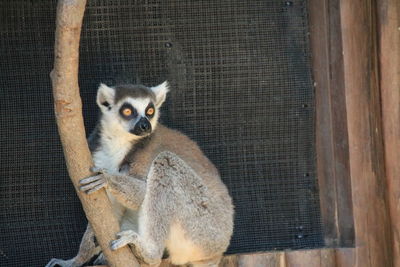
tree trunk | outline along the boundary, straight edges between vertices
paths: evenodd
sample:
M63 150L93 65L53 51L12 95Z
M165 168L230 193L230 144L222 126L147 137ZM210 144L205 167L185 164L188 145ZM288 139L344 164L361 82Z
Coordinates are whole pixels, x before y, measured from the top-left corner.
M111 240L115 239L115 235L119 230L119 224L113 213L109 200L104 190L102 190L90 196L79 192L78 187L79 180L83 178L91 175L89 169L92 165L92 159L87 143L82 114L82 104L79 92L78 79L79 45L81 28L86 2L86 0L59 0L57 8L55 43L55 57L54 68L50 75L52 80L56 120L63 148L68 171L82 204L84 210L104 254L105 254L110 266L116 267L139 266L135 258L129 248L125 247L113 252L109 249L109 244Z

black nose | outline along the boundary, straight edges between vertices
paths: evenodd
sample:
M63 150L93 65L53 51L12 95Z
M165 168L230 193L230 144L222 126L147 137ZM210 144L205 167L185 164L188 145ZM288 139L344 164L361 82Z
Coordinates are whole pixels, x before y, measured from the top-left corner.
M151 132L152 129L151 124L148 119L143 117L137 122L135 126L130 132L136 135L140 136L145 134Z
M150 127L150 123L146 120L144 121L138 123L140 123L139 126L140 130L144 132L148 132L149 131L151 126Z

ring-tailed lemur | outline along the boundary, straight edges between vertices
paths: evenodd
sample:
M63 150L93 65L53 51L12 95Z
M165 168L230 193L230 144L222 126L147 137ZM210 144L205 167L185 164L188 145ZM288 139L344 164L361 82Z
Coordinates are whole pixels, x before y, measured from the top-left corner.
M120 222L122 232L117 235L118 239L112 242L111 248L115 250L126 245L130 246L137 257L141 262L149 264L159 264L166 249L173 264L183 264L190 263L195 266L216 266L229 244L233 229L233 205L227 189L221 180L217 169L204 155L195 142L179 132L169 129L158 123L160 107L165 100L169 83L165 82L158 86L149 88L141 85L123 85L112 88L101 83L97 95L97 103L101 111L101 117L98 125L89 138L89 144L95 164L94 171L100 174L80 180L80 190L90 194L100 189L105 188ZM52 259L45 267L60 265L64 267L81 266L100 251L90 225L88 225L77 256L69 260Z

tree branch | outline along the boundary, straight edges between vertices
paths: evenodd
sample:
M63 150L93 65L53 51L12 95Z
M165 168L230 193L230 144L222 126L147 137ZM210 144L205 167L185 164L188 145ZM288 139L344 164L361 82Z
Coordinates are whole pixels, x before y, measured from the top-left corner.
M79 192L78 187L79 180L83 178L91 175L89 168L93 165L91 155L87 143L82 114L82 104L79 92L78 79L79 47L80 35L86 0L59 0L57 8L56 30L55 41L55 57L54 68L50 75L52 80L56 120L63 148L67 166L70 177L77 191L84 210L110 266L116 267L139 266L134 256L128 247L123 248L113 252L109 248L110 241L115 238L115 234L119 231L119 224L113 213L109 200L104 190L91 195L87 195Z

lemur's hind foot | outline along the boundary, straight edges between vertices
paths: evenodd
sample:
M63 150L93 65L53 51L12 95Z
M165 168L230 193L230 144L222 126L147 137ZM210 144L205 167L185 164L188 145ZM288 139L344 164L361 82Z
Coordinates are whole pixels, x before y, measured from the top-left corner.
M79 267L83 265L81 264L77 264L74 259L65 260L53 258L53 259L50 260L45 267L54 267L58 266L63 267Z

